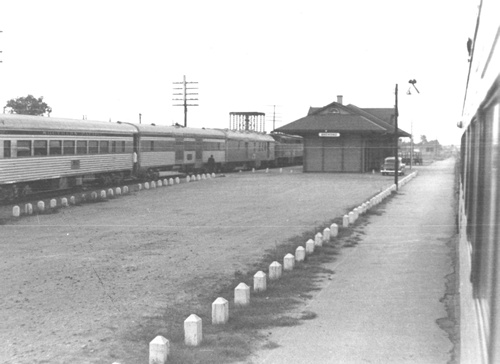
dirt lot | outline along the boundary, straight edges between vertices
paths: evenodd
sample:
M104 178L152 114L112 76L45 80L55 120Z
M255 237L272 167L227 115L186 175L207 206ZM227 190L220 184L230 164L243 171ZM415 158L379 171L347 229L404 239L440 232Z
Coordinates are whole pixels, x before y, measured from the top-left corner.
M104 202L66 208L54 213L11 220L2 226L1 250L0 317L0 362L5 363L146 363L148 354L147 341L139 342L133 337L144 321L152 319L174 305L210 305L211 301L200 302L199 297L206 297L233 278L236 271L247 272L270 249L277 244L343 214L349 208L361 203L392 183L392 179L375 174L303 174L296 167L293 174L287 170L280 174L278 170L241 173L213 179L144 191Z

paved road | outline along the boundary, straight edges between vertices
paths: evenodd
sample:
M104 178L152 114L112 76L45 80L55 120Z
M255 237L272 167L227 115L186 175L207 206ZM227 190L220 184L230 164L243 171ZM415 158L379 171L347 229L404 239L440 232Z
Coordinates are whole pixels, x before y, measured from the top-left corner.
M357 248L343 250L342 257L327 268L335 270L333 278L312 301L307 309L316 313L318 317L299 326L272 330L270 339L280 346L274 349L261 351L252 359L253 363L277 364L282 363L420 363L428 364L447 363L450 359L453 346L446 333L437 325L437 320L447 316L445 306L440 300L445 294L446 276L452 272L452 261L448 244L455 234L453 203L453 160L447 160L422 169L419 176L400 190L398 194L380 209L381 214L371 216Z

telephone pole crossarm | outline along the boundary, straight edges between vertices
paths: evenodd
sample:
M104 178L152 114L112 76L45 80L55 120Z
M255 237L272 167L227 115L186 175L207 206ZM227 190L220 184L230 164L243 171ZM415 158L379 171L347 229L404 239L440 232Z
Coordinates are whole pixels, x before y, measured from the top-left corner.
M184 92L178 93L173 93L174 96L183 96L183 98L175 98L171 100L176 101L183 101L183 104L173 104L173 106L184 106L184 127L188 126L187 125L187 106L200 106L197 104L188 103L194 101L198 101L198 99L191 96L198 96L198 92L188 92L188 90L193 90L197 91L199 89L196 87L187 87L188 84L198 84L198 82L189 81L191 82L186 81L186 77L184 74L182 82L173 82L173 84L180 84L184 87L173 87L174 90L181 90Z

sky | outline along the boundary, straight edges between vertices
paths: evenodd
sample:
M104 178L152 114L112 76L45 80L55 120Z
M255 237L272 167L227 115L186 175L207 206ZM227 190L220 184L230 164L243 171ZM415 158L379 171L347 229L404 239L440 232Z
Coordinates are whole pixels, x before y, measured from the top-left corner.
M473 38L479 0L320 0L294 1L150 0L133 1L125 0L0 0L0 104L4 105L11 99L28 95L41 96L53 110L51 116L91 120L139 122L139 113L143 122L161 125L184 124L184 107L174 106L174 82L187 81L197 82L198 106L188 108L187 124L191 127L229 128L229 112L253 111L266 112L266 131L279 127L306 116L310 106L321 107L337 100L337 95L343 95L344 104L353 104L362 108L385 108L395 106L395 88L398 84L399 125L401 129L413 133L416 142L424 134L428 140L438 139L442 145L459 144L462 131L456 126L461 117L468 69L467 38ZM419 93L407 82L415 78Z

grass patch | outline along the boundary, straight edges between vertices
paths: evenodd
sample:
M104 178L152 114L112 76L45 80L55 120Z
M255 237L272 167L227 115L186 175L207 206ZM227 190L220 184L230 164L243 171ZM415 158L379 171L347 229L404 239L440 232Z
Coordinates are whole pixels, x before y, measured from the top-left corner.
M259 263L248 267L247 272L235 271L232 279L228 284L227 277L209 278L217 280L212 287L221 287L217 292L201 291L195 299L167 307L161 316L147 317L129 331L125 340L146 348L151 340L159 334L170 340L172 356L168 358L170 363L200 363L215 364L241 361L249 357L256 348L276 348L276 344L269 340L267 329L274 327L292 327L300 324L305 320L317 319L317 313L299 310L320 290L325 280L331 279L335 272L324 267L324 263L335 261L343 247L354 247L361 239L359 231L366 222L367 216L360 216L355 226L348 228L342 228L342 218L335 219L293 238L282 244L277 244L266 252ZM273 281L267 280L267 290L263 292L253 292L253 275L258 271L268 272L269 265L275 261L282 263L284 255L295 252L297 246L302 246L319 231L335 222L340 227L338 236L331 242L324 243L322 247L316 247L314 253L307 256L305 261L297 264L292 271L284 271L281 279ZM191 313L196 313L203 321L203 343L198 347L188 347L184 345L184 321ZM223 297L229 301L229 322L224 325L211 325L211 304L217 297ZM241 281L251 287L250 305L244 307L234 306L234 289ZM130 358L131 362L146 362L148 357Z

